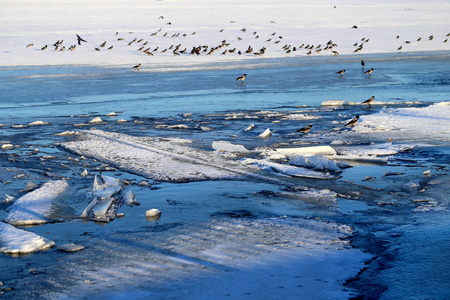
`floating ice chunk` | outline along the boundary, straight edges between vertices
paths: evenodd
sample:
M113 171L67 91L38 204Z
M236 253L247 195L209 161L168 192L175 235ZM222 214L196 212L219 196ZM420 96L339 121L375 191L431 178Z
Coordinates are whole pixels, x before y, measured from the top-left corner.
M183 124L178 124L176 125L171 125L167 126L167 128L172 129L188 129L189 127L187 125Z
M146 219L149 221L156 221L160 219L161 215L161 211L157 209L151 209L146 211Z
M206 132L214 130L212 127L206 126L200 126L200 128L201 130Z
M389 143L375 145L347 147L342 149L341 148L338 154L332 157L334 159L355 160L360 161L374 162L377 163L383 163L387 162L390 157L400 152L411 150L415 146L405 145L393 145Z
M107 116L112 117L117 116L117 113L115 112L111 112L106 115Z
M25 189L18 191L21 192L29 192L36 189L37 187L38 189L38 185L33 182L29 181L31 182L27 182Z
M249 153L250 151L246 149L243 145L236 145L231 143L227 141L213 141L212 146L213 149L217 151L237 152L238 153Z
M330 174L307 169L306 168L283 164L273 162L266 160L261 160L246 158L248 159L243 160L242 163L255 165L264 170L267 170L286 175L290 176L299 177L319 179L334 179L337 177Z
M128 121L124 119L120 119L116 121L119 123L125 123Z
M41 187L21 197L12 205L8 215L5 220L7 222L13 225L29 225L42 224L47 222L51 219L50 215L52 211L52 207L55 201L61 194L65 192L69 185L66 180L60 180L56 181L50 181L46 183Z
M350 144L346 141L336 140L333 141L329 144L334 145L345 145Z
M25 254L34 252L46 249L54 246L54 242L45 238L30 232L16 228L14 226L1 222L0 223L0 252L10 254Z
M283 117L284 120L313 120L323 118L320 116L304 114L290 114Z
M81 215L81 217L97 221L108 222L114 219L116 215L117 209L120 203L121 199L118 195L121 192L122 188L120 181L110 176L96 175L94 181L92 192L93 199L91 203L87 206Z
M69 244L64 244L57 246L57 249L64 252L74 252L82 250L86 247L85 246L79 245L77 245L73 243L67 243Z
M35 121L30 123L27 125L32 126L37 126L47 125L51 124L46 122L40 121Z
M255 124L251 124L243 131L247 132L253 130L255 128Z
M183 113L182 116L184 118L190 118L194 115L193 114L192 112L188 113Z
M162 212L160 210L156 209L149 209L151 210L147 210L146 213L146 217L154 217L160 215L161 215Z
M101 175L99 176L95 175L94 182L92 192L93 196L101 199L105 199L109 198L113 196L121 191L122 187L119 180L109 176L105 176Z
M136 205L140 205L140 204L136 199L135 194L131 191L133 190L129 190L124 194L123 199L126 204L130 206Z
M66 131L62 132L54 135L63 136L69 136L74 135L77 133L74 131Z
M337 153L336 152L332 147L328 146L316 146L312 147L308 147L288 148L277 148L276 151L286 155L293 155L297 154L304 155L334 155Z
M1 203L9 203L14 201L15 199L15 197L7 194L5 194L5 198L2 202L1 200Z
M4 144L2 145L2 149L6 149L4 150L10 149L14 147L13 145L8 143L9 144Z
M88 176L88 172L87 169L84 169L81 174L82 177L87 177Z
M89 123L94 124L102 123L104 121L99 117L95 117L89 121Z
M431 174L431 170L427 170L423 172L423 176L430 176Z
M259 135L259 137L264 138L269 138L272 134L271 130L268 128L264 131L264 132Z
M330 160L325 157L321 155L309 156L296 155L291 157L290 156L289 164L310 168L320 171L326 170L336 172L341 172L341 170L334 161Z

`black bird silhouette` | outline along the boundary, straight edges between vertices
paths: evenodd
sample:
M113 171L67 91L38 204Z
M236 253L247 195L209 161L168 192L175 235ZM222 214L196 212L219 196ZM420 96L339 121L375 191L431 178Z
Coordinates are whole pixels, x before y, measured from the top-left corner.
M77 34L76 33L78 45L81 45L81 42L87 42L87 41L83 39Z
M365 72L364 73L364 74L368 74L370 77L372 72L373 72L373 68L372 68L370 69Z
M359 119L359 115L357 115L357 116L347 123L345 126L350 126L354 127L357 123Z
M238 81L242 81L242 83L243 83L245 79L247 74L243 74L243 75L237 78L236 80Z
M361 66L364 67L365 65L365 64L364 60L361 60Z
M308 126L298 129L296 132L305 133L303 134L309 133L313 125L308 125Z
M362 102L362 104L368 104L369 107L371 107L371 103L372 103L375 97L376 96L373 96L368 99Z
M137 65L133 66L133 68L139 69L141 67L141 63L140 63Z
M336 74L340 74L341 76L342 77L345 72L345 69L341 70L337 72L336 73Z

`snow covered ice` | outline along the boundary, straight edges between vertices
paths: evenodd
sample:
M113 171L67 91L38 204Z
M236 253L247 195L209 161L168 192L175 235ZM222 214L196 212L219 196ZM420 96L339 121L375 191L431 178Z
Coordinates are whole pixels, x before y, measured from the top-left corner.
M445 1L323 1L315 3L283 0L276 3L256 1L126 1L6 1L1 2L0 74L2 82L0 97L0 253L0 297L7 299L131 299L243 299L343 299L369 297L374 299L449 298L447 257L442 249L449 248L449 108L449 4ZM355 127L344 126L358 115ZM313 124L309 133L298 130ZM245 82L235 80L246 73ZM374 95L372 104L362 103Z

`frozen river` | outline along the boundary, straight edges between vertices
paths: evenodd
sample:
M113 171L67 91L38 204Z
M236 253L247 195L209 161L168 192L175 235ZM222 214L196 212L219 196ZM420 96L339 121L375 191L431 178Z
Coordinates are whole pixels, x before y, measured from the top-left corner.
M449 188L450 123L448 119L450 72L448 52L422 53L404 54L276 59L268 59L245 64L204 66L180 72L168 69L142 70L85 66L1 67L0 124L2 145L14 145L0 149L1 201L8 195L19 198L28 182L39 184L68 177L69 188L52 209L49 223L24 228L59 244L73 243L85 246L81 252L67 253L53 248L22 256L0 255L1 280L5 299L74 298L144 298L152 296L158 299L264 299L299 299L299 293L310 299L344 299L363 294L371 299L450 298L448 251L450 247ZM90 201L89 196L94 176L102 174L125 180L141 205L132 207L121 205L117 211L126 215L107 223L84 220L79 217ZM302 165L318 173L287 169L289 158L272 156L271 149L331 145L339 157L318 159L328 165L319 171L318 164ZM187 158L193 167L189 174L169 173L171 163L151 169L168 155L175 162ZM167 155L150 163L125 156L136 149ZM162 210L161 218L157 221L145 219L145 212L153 207ZM224 143L212 148L213 141L225 141L251 150L237 153ZM6 219L13 203L5 201L0 204L0 219ZM356 115L361 116L359 124L353 128L343 126ZM199 160L206 180L199 180L196 175ZM313 129L305 135L295 131L310 124ZM372 106L358 104L374 95ZM82 132L75 135L54 135L66 131ZM246 73L245 83L236 82L236 78ZM265 138L260 136L268 127L272 134ZM102 123L88 123L95 117L101 117ZM370 68L375 69L370 77L363 73ZM135 137L156 139L136 142ZM342 77L335 73L342 69L347 70ZM86 177L80 176L84 168L90 174ZM41 120L43 125L29 124Z

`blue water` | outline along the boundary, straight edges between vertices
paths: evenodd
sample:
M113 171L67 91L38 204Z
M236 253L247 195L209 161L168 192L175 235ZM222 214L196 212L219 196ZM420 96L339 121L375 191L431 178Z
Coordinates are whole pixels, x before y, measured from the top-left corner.
M86 66L61 66L0 68L0 105L1 141L8 141L20 147L0 152L0 176L11 183L2 185L0 194L16 194L29 181L41 183L50 179L43 171L70 177L77 191L65 201L72 204L72 209L64 212L65 218L83 209L86 200L78 195L89 188L79 174L85 165L68 160L70 154L52 145L71 138L53 136L62 131L90 128L73 126L99 115L107 124L94 126L105 131L116 131L133 135L167 136L193 139L193 147L210 150L211 142L220 138L251 148L300 142L320 146L322 134L327 134L336 126L331 123L345 116L371 114L390 107L422 107L435 102L450 101L450 66L448 53L425 54L348 56L269 60L261 60L261 64L234 65L232 69L217 67L207 70L176 72L145 72L127 69ZM182 184L154 183L157 190L136 189L135 194L141 199L143 211L159 205L164 208L164 217L155 230L167 231L171 228L208 220L214 213L224 210L248 210L258 216L318 217L350 225L357 231L352 244L373 254L376 258L348 287L375 299L425 298L444 299L450 297L448 281L442 280L448 273L447 254L450 244L448 237L448 189L444 183L449 179L449 145L419 148L398 155L388 164L349 163L354 167L344 170L340 179L331 181L284 178L288 184L335 191L340 194L336 205L298 201L273 195L287 188L272 183L248 181L217 181ZM1 282L16 289L3 295L8 298L38 298L62 291L74 283L68 275L61 276L57 268L68 269L73 262L55 250L19 257L0 255ZM73 221L33 227L27 229L60 242L88 242L94 237L109 236L126 227L132 235L149 226L145 218L117 219L105 226ZM276 117L259 117L255 119L227 119L225 114L246 113L253 116L262 110L281 112L300 111L321 118L314 120L280 120ZM395 101L395 105L328 108L319 106L323 101L335 99L360 102L373 95L381 102ZM436 200L438 205L428 212L417 213L412 199ZM294 131L313 122L315 128L309 137L293 136ZM103 173L124 179L143 179L138 176L117 170ZM39 119L51 125L13 129L13 125L26 124ZM156 125L175 125L182 123L188 125L188 130L160 130ZM275 133L271 139L263 140L254 138L269 126ZM55 159L43 163L33 151L37 147L41 155L55 155ZM404 184L417 179L424 190L406 188ZM45 269L43 274L35 278L26 271L33 267ZM11 169L30 174L22 179L14 179ZM94 174L102 162L88 161L90 169ZM248 74L244 85L234 80L244 73ZM242 132L251 123L256 123L256 131ZM378 142L362 138L356 141L362 145ZM0 204L1 218L10 204ZM421 173L432 168L432 176L426 179ZM375 68L371 77L363 74L367 68ZM215 130L208 132L202 131L199 126L209 126ZM118 117L112 118L104 116L113 111L118 112ZM347 69L343 77L334 73L341 69ZM168 205L166 199L176 200L178 205ZM137 208L124 208L124 213L135 212ZM128 123L116 124L119 118L127 119ZM418 278L416 271L427 274L425 278ZM361 68L360 59L366 60L366 69ZM181 117L182 113L193 113L190 118ZM382 176L390 171L401 175ZM363 181L367 176L374 177L375 181ZM430 145L437 145L439 141L431 141Z

